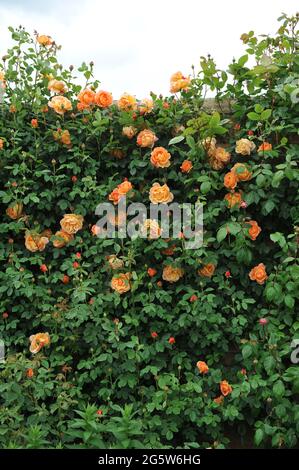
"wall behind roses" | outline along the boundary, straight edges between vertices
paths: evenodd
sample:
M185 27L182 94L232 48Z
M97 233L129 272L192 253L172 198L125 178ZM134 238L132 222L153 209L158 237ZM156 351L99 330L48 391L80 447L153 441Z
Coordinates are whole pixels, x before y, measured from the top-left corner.
M298 71L298 17L282 17L278 36L259 39L252 32L243 35L245 55L231 64L227 72L219 70L211 57L201 59L200 70L192 79L178 72L171 77L171 97L153 96L140 102L126 93L116 103L93 77L92 65L83 64L79 70L87 80L83 88L73 83L74 70L65 70L57 63L55 42L47 36L31 37L22 29L11 29L13 45L1 63L0 76L3 97L0 108L1 256L0 288L1 334L6 350L6 361L1 366L0 447L197 447L256 446L295 447L298 439L298 365L291 362L291 341L299 337L296 304L298 297ZM186 250L184 237L166 240L160 237L160 228L156 221L146 221L152 239L97 239L95 208L102 200L117 203L122 195L135 202L202 202L204 206L204 245L196 250ZM208 113L202 110L206 89L214 91L220 112ZM252 68L246 66L250 54L258 64Z

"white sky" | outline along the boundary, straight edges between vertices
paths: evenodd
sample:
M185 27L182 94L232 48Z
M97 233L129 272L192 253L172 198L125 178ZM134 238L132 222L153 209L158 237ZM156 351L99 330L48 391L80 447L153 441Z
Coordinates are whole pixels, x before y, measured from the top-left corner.
M225 68L230 62L233 56L238 57L244 53L244 48L239 38L242 33L253 29L257 34L274 33L278 28L277 19L281 13L295 14L299 9L299 0L113 0L0 0L0 57L4 54L7 48L12 44L6 27L22 25L31 33L35 29L41 34L50 35L59 44L63 46L58 59L65 65L80 65L82 61L95 61L95 77L100 80L102 88L112 92L115 100L124 92L135 94L139 99L148 96L150 92L168 94L170 75L178 70L186 74L191 73L191 64L198 68L200 56L210 53L220 67Z

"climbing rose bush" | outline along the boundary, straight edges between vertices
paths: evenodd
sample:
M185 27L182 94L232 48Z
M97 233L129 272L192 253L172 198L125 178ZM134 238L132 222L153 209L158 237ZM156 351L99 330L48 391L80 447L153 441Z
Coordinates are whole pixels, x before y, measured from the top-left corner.
M294 349L298 336L298 219L299 91L298 18L282 15L278 32L274 37L243 33L244 55L230 64L227 71L219 70L211 56L200 58L200 66L191 73L174 71L169 84L170 96L152 95L139 100L128 92L116 98L93 77L93 64L82 63L79 80L73 66L62 68L56 55L60 48L48 35L30 36L23 28L11 29L13 44L0 63L0 231L0 336L5 349L5 359L0 365L0 447L170 448L222 447L295 447L298 442L299 404L298 352ZM116 205L124 194L130 203L202 202L204 210L203 246L188 250L183 231L177 239L162 237L159 221L147 219L144 225L148 238L100 239L95 208L102 201ZM213 91L216 100L203 99ZM114 222L122 223L120 213Z

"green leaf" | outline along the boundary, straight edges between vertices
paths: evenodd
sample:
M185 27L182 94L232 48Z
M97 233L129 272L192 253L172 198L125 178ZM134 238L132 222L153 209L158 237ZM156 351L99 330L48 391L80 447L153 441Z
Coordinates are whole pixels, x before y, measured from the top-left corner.
M249 58L248 54L244 54L246 55L241 56L238 61L238 65L241 67L243 67L248 60L248 56Z
M217 234L216 238L217 238L218 243L222 243L220 242L223 241L226 237L228 233L227 234L227 229L226 227L222 227L218 230Z
M272 111L271 109L268 109L264 110L261 114L260 120L261 119L263 121L269 119L270 115L271 117Z
M206 194L210 191L211 187L211 183L208 181L204 181L206 182L201 183L200 188L200 192L201 190L202 194Z
M284 299L284 302L287 307L291 309L293 309L295 304L295 300L291 295L287 294Z
M264 436L264 431L260 428L256 430L254 437L254 441L257 446L259 446L263 440Z
M284 396L285 392L285 387L282 381L280 380L279 380L274 384L273 389L273 393L276 398L282 398Z
M246 344L242 349L242 355L244 360L248 358L252 355L253 350L251 345L250 344Z
M255 121L259 121L260 119L260 115L254 112L251 112L247 114L247 117L251 120Z
M185 136L183 135L179 135L181 136L177 136L171 139L168 143L168 145L173 145L178 143L184 140L185 138Z

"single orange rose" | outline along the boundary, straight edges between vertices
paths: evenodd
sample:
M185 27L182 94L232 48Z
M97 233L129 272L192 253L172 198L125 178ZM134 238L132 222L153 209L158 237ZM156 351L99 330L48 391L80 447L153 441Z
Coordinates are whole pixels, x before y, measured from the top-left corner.
M51 37L46 35L38 35L37 37L37 41L40 45L45 46L51 46L53 43L53 41Z
M242 202L242 194L239 192L233 192L225 195L224 199L230 209L236 206L236 207L240 207Z
M118 190L120 195L124 195L128 193L133 187L130 181L126 180L122 182L122 183L118 185Z
M73 110L72 109L72 105L69 99L66 98L62 96L55 96L48 102L48 106L54 109L54 111L58 114L62 115L67 111Z
M26 374L27 378L32 378L34 376L34 372L32 368L30 368L26 370Z
M38 333L34 335L31 335L29 339L31 343L30 347L30 351L33 355L34 354L38 353L44 346L48 346L50 343L50 337L48 333Z
M198 361L196 365L200 373L205 374L209 371L209 368L207 364L205 363L207 362L202 361Z
M95 103L95 92L92 90L87 88L87 89L82 90L79 94L77 98L79 102L85 106L89 107L91 105Z
M122 294L129 291L131 289L131 285L130 281L131 277L131 273L127 272L128 273L121 273L117 275L113 276L112 280L111 281L111 285L112 289L116 291L117 293Z
M32 252L42 251L44 250L46 245L49 241L49 239L35 232L33 232L27 231L25 235L25 245L28 250Z
M124 263L123 260L122 260L115 255L110 255L108 258L108 262L110 267L114 270L123 268L124 267Z
M166 168L170 166L170 160L171 156L169 152L164 148L162 147L155 147L151 153L151 157L150 160L153 165L157 168Z
M176 93L182 90L187 90L190 85L191 81L189 77L184 77L182 73L181 72L177 72L171 76L170 81L170 92L172 93Z
M81 229L82 229L84 219L83 216L76 214L65 214L63 218L60 222L61 227L63 231L71 235L76 233Z
M57 231L55 234L55 240L53 240L53 246L56 248L61 248L68 244L74 238L73 235L61 230L62 231Z
M136 110L137 106L136 98L133 96L126 93L124 93L118 101L118 108L124 111L129 111Z
M265 282L268 278L268 274L267 276L265 265L262 263L260 263L260 264L254 267L249 273L249 277L250 279L255 281L259 284L261 285L265 283Z
M59 80L53 79L49 81L48 85L48 89L53 92L58 94L62 94L66 92L67 90L67 88L64 82Z
M242 163L237 163L232 167L231 172L235 173L236 177L237 177L237 181L247 181L251 179L252 175L247 165Z
M238 182L237 177L235 173L231 171L232 172L227 173L224 177L224 186L229 189L233 189L236 187L237 183Z
M211 278L213 275L216 268L216 267L213 263L209 263L205 265L198 271L199 276Z
M137 129L132 126L124 126L122 130L122 134L128 138L131 139L136 135L137 131Z
M146 114L148 114L153 110L154 104L152 99L150 99L146 98L142 100L139 106L139 111L141 115Z
M222 147L218 147L213 146L212 142L212 140L208 149L209 162L212 168L216 170L219 170L225 167L229 162L231 158L231 154L228 152Z
M0 149L1 151L4 147L4 140L2 139L0 139Z
M268 142L264 142L259 146L258 151L259 152L271 151L272 149L272 144Z
M250 228L248 229L248 233L252 241L253 239L253 242L257 238L261 231L261 229L256 221L252 220L248 221L245 221L247 222L245 223L250 225Z
M168 265L164 267L162 275L163 280L167 281L171 283L177 282L184 274L184 272L181 268Z
M189 160L184 160L181 166L180 167L181 172L184 173L189 173L193 167L192 162Z
M150 190L149 197L150 201L154 204L164 203L168 203L172 202L174 197L172 193L170 191L169 187L165 184L161 186L159 183L154 183Z
M95 94L94 101L96 105L102 108L106 108L111 106L113 102L113 99L112 94L106 91L100 90Z
M242 138L236 142L235 152L244 156L246 155L250 155L252 151L254 151L256 147L256 145L251 140L244 138Z
M23 204L20 202L16 202L11 205L6 209L6 213L12 220L16 220L20 218L22 216L23 208Z
M147 129L146 129L138 133L137 140L137 145L144 148L147 147L152 147L157 140L158 140L155 134L151 130Z
M228 395L232 392L232 388L230 384L225 380L224 380L220 382L220 388L221 392L224 397Z
M147 272L150 277L152 277L156 275L157 274L157 270L153 268L148 268Z
M224 396L222 395L220 395L220 396L214 399L214 402L218 405L222 405L224 400Z

